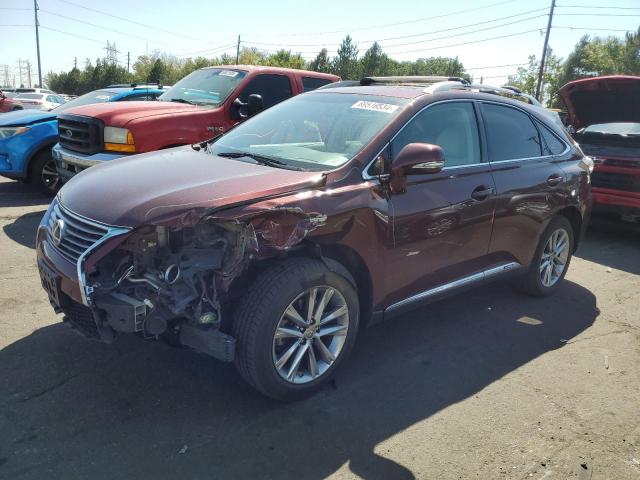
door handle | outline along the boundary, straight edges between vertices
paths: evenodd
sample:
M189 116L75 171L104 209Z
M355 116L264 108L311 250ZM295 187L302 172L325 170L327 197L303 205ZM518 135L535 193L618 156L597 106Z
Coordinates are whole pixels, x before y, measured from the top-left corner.
M483 185L475 188L471 194L471 197L476 200L481 201L487 198L494 193L494 188L491 187L487 188L487 187Z
M553 187L558 185L563 181L563 177L559 174L555 174L548 177L547 182L548 185Z

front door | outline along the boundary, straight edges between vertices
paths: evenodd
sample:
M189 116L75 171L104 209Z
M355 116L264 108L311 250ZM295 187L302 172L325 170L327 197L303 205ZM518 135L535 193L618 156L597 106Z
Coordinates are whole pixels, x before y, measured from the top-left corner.
M482 271L488 262L486 257L490 240L495 199L494 184L489 164L483 163L476 110L472 101L448 101L429 106L416 115L391 142L391 155L393 159L406 144L418 142L435 144L443 148L445 156L445 168L439 173L408 175L405 193L391 194L390 201L394 232L394 248L392 252L392 268L388 268L389 296L386 303L391 304Z

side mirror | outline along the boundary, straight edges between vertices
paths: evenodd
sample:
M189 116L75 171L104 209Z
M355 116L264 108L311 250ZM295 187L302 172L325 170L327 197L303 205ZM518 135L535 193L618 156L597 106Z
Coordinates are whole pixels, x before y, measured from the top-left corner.
M250 94L248 97L247 104L248 116L252 116L258 113L264 109L264 104L262 96L258 94Z
M248 116L247 108L247 104L243 103L240 98L236 98L233 102L230 107L230 114L233 120L239 121L247 118Z
M406 178L408 175L421 174L431 174L440 172L444 166L445 162L443 149L440 146L426 143L411 143L403 147L394 160L391 166L390 188L393 193L401 193L405 191L406 187Z

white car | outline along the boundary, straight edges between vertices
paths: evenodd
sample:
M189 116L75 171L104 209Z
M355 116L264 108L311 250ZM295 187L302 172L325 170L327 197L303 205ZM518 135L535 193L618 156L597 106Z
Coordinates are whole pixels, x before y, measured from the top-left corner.
M21 103L25 109L34 109L38 110L49 111L62 104L66 103L65 99L59 95L55 94L39 93L21 93L14 99Z

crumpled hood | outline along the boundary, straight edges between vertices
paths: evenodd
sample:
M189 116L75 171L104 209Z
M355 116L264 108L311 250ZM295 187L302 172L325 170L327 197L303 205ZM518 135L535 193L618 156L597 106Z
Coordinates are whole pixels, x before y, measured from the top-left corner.
M571 123L577 130L595 124L622 122L640 122L640 77L628 76L606 76L578 80L568 83L561 88L558 93L567 108L568 118Z
M180 218L197 218L209 210L320 185L324 176L316 172L300 172L247 163L237 160L214 156L187 146L143 154L107 162L90 168L72 178L59 192L59 200L63 206L78 214L105 224L132 227L157 223L170 224Z
M18 110L0 114L0 126L22 126L45 121L56 119L56 114L51 112L46 112L34 110Z
M199 111L214 111L199 106L175 102L161 101L128 101L124 102L109 102L90 104L68 109L64 111L64 115L78 115L97 118L101 120L107 125L123 127L132 120L153 116L166 115L173 115L183 113L192 114Z

